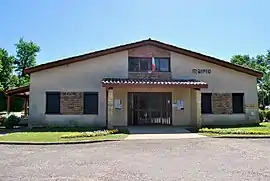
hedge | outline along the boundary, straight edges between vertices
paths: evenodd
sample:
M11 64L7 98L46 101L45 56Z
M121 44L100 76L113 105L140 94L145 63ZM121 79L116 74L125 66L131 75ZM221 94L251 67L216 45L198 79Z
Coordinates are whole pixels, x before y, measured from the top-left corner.
M269 133L269 131L267 130L248 130L234 129L230 129L214 128L203 128L199 130L200 133L204 133L217 134L241 134L245 135L243 134L248 134L252 135L253 134L264 135L268 135Z
M265 120L270 120L270 110L259 110L259 118L261 122Z

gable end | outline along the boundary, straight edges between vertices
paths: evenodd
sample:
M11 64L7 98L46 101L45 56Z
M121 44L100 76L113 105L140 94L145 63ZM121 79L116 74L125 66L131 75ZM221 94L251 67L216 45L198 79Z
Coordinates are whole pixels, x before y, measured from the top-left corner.
M156 53L160 53L165 54L171 51L208 62L241 72L257 77L262 77L263 75L261 72L257 71L237 65L231 63L226 61L222 60L209 56L189 50L178 47L155 40L147 39L149 40L144 40L133 43L118 46L111 48L106 49L85 54L68 58L56 61L43 64L25 69L24 71L26 74L30 74L35 72L60 66L64 65L78 62L93 58L123 51L128 50L130 55L133 49L137 50L141 49L138 47L147 46L151 48L156 47L158 47L156 49L161 51L157 51Z

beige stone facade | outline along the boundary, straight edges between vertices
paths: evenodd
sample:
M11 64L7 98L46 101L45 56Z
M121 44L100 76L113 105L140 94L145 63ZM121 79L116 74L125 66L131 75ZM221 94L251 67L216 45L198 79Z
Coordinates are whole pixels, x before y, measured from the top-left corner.
M172 104L179 100L184 100L184 110L178 110L172 106L172 125L179 126L195 126L200 127L205 125L244 124L258 122L258 112L257 106L258 100L256 83L258 78L252 75L221 66L217 64L207 62L200 59L151 45L146 45L130 49L95 57L83 60L76 63L64 64L60 66L31 73L30 88L29 123L34 122L38 120L42 123L65 126L69 125L71 121L75 121L83 125L116 126L128 126L128 92L168 92L172 93ZM104 77L161 79L165 80L176 79L194 79L203 81L208 84L208 88L195 89L191 88L177 87L172 88L160 87L128 87L107 89L106 87L102 86L101 82ZM166 57L170 58L170 72L158 72L150 74L146 72L128 72L128 56L137 57ZM61 114L57 115L51 115L45 114L46 102L46 91L57 91L61 92ZM83 92L98 92L98 115L83 114ZM237 114L232 113L232 93L244 93L244 112ZM212 93L212 114L201 114L201 93ZM119 110L114 108L114 100L121 100L123 108ZM208 71L195 72L194 69L204 69ZM256 105L252 107L249 105Z

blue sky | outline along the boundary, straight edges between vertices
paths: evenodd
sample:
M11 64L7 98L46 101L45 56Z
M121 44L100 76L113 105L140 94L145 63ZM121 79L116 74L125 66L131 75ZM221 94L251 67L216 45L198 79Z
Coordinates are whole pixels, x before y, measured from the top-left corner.
M11 53L15 53L14 43L16 43L21 36L28 40L32 40L41 46L41 51L36 59L38 64L105 48L149 38L151 38L216 57L223 59L229 59L232 55L239 54L247 54L254 55L263 53L270 48L270 24L268 23L270 16L269 11L270 1L266 0L255 1L253 0L182 0L136 0L132 1L124 0L48 0L44 1L30 0L19 1L13 0L1 0L1 7L0 47L6 49Z

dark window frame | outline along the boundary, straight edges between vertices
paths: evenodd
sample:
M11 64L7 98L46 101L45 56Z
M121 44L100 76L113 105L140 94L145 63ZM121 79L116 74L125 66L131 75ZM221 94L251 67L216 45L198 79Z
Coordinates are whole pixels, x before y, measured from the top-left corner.
M52 91L47 91L45 97L46 95L46 101L45 105L46 103L45 110L46 108L45 113L46 114L55 115L59 115L60 113L60 108L61 94L60 92ZM56 111L51 111L49 108L48 100L48 96L49 96L51 95L55 95L59 96L59 101L58 105L59 104L57 109L59 110Z
M151 71L152 68L151 64L152 66L152 58L150 57L128 57L128 71L131 72L146 72ZM157 66L156 67L155 71L158 72L171 72L171 59L168 57L154 57L155 61L160 61L160 59L164 59L168 60L168 71L161 71L159 66L158 66ZM137 71L135 70L131 70L131 61L133 60L138 61L139 63L139 70ZM148 66L147 70L142 70L141 67L141 61L146 61L144 60L148 61ZM158 65L160 65L160 64L159 62ZM157 65L157 64L156 62L156 66Z
M146 72L150 70L151 70L151 58L143 57L145 58L141 57L129 57L128 60L128 71L133 72ZM138 70L131 70L131 61L137 61L139 65L139 66ZM148 66L147 70L141 70L141 62L143 61L148 61Z
M201 93L201 113L204 114L213 114L213 110L212 107L213 109L212 100L212 93ZM204 108L203 103L204 105L203 96L206 95L210 96L210 100L209 105L210 103L209 107L210 105L210 111L208 111L204 110Z
M159 65L159 67L157 66L156 67L155 71L160 72L170 72L171 70L171 61L169 57L153 57L155 58L156 66L157 64L156 60L157 61L159 61L158 65ZM168 61L168 71L161 71L160 69L160 60L163 59Z
M84 92L83 95L83 114L92 115L98 115L99 113L99 92ZM97 100L96 111L92 111L86 112L86 108L85 110L86 105L85 96L86 96L88 95L93 95L97 96Z
M244 108L244 93L232 93L232 113L235 114L241 114L245 113ZM236 103L233 101L236 101L234 96L240 96L241 98L241 102L236 105L235 105ZM240 104L240 109L239 107L238 109L238 104ZM237 108L235 107L236 106L237 106Z

